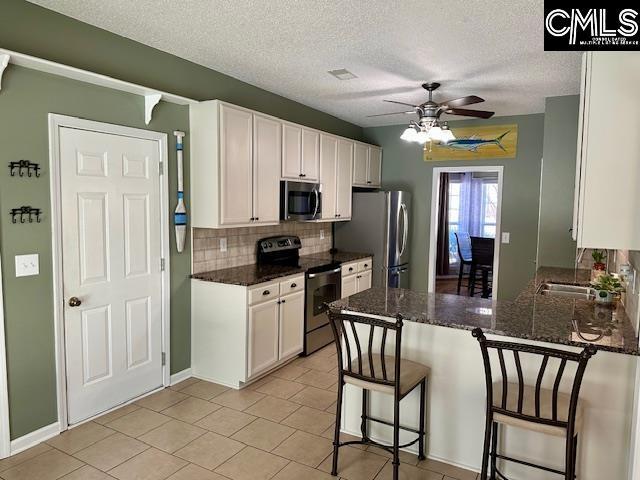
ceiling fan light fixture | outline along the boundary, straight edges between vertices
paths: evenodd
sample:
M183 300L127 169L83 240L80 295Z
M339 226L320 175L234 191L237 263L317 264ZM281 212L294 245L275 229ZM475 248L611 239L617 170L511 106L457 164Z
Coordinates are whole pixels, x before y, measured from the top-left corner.
M430 140L429 132L422 130L421 131L416 133L415 139L414 141L421 144L424 144Z
M447 127L445 129L443 126L441 137L441 142L446 143L447 143L456 139L456 138L452 131Z
M440 126L436 125L435 124L428 132L429 140L433 141L438 142L442 141L442 130Z
M416 127L410 126L405 129L400 138L405 141L412 142L416 141L416 140L418 133L415 128Z

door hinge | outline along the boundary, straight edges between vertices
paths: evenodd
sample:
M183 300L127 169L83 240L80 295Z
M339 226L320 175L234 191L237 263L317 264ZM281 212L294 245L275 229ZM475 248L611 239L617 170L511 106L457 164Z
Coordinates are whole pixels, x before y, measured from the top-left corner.
M166 366L166 352L162 352L161 355L161 362L162 366Z
M164 173L164 162L159 162L159 175L163 175Z
M165 271L165 263L166 263L164 258L161 258L160 261L160 269L161 271Z

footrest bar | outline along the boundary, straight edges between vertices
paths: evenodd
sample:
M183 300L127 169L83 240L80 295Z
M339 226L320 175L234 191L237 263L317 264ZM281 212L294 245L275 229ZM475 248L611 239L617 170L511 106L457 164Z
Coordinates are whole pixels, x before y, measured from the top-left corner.
M536 464L522 460L514 458L499 454L495 454L496 458L516 463L534 468L540 469L548 472L553 473L560 475L565 475L565 472L560 470Z
M368 416L365 416L364 418L374 422L382 424L393 427L394 425L393 423L386 420L381 419ZM409 427L399 426L400 429L403 430L418 434L421 432L417 429Z

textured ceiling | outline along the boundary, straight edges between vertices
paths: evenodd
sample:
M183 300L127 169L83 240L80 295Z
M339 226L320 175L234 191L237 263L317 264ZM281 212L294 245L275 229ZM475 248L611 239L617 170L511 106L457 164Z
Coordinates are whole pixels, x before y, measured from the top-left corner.
M472 94L485 98L486 102L469 108L494 110L499 115L535 113L544 112L544 97L578 93L580 58L575 52L543 52L543 0L394 0L183 0L30 0L37 4L115 33L179 56L363 126L403 123L408 117L401 115L366 119L367 115L403 110L381 101L387 99L416 103L426 101L425 93L419 85L425 81L440 81L443 85L435 97L436 101ZM359 78L341 82L326 72L345 67Z

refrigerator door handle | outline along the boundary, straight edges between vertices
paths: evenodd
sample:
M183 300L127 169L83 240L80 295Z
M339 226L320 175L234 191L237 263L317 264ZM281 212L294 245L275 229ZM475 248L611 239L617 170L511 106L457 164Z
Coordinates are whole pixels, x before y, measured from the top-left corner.
M402 246L399 254L400 258L404 253L406 248L407 239L408 235L408 213L406 205L402 202L399 207L403 214L403 223L402 242Z

